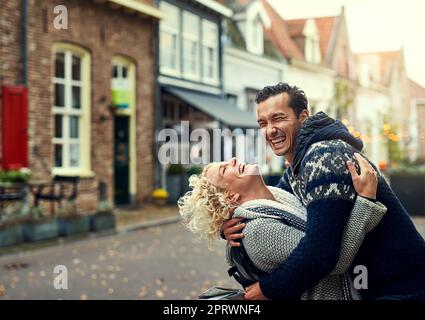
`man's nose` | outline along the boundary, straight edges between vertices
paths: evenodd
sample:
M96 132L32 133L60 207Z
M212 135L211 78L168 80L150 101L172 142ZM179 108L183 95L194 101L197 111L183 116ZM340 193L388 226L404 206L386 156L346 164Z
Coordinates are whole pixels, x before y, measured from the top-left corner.
M267 128L267 136L268 136L272 137L276 135L277 131L277 130L274 126L270 126L268 127Z
M237 161L236 157L232 157L230 160L230 165L232 166L236 166Z

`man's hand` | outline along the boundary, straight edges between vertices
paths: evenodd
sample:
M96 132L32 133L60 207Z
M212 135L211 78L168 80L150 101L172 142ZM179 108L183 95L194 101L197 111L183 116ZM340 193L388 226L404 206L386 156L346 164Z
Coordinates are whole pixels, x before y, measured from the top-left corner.
M268 298L264 296L262 292L258 281L252 285L246 288L246 292L244 296L244 299L249 300L268 300Z
M245 223L240 223L245 219L241 218L234 218L224 222L222 228L225 239L228 241L229 245L235 247L239 247L240 245L241 244L233 240L235 240L243 238L244 234L240 231L245 227Z
M360 175L358 174L354 165L351 161L347 161L347 166L350 173L352 177L354 187L357 193L361 196L372 199L376 199L377 186L378 182L376 172L367 160L366 160L359 154L355 152L355 156L359 164L360 168Z

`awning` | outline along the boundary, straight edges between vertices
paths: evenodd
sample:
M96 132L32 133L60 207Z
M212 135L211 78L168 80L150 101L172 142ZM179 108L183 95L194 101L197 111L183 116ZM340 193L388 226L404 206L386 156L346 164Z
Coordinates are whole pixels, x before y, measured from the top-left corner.
M192 106L218 120L232 127L247 128L258 128L258 124L255 116L248 112L241 110L236 106L230 103L226 100L218 96L212 95L205 93L198 92L168 87L164 87L165 91L184 101Z

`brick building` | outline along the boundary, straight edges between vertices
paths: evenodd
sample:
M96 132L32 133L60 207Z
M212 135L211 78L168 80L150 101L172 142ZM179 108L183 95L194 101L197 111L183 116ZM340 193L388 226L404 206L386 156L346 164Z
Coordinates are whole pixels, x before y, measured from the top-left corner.
M92 189L100 180L108 184L108 200L111 205L143 202L150 196L154 183L154 161L153 146L155 117L154 112L158 22L162 15L151 0L123 0L95 1L71 0L4 0L0 13L0 85L3 89L0 105L2 141L0 145L0 157L3 167L10 166L13 161L28 163L35 179L47 180L54 175L71 175L80 177L78 205L82 211L95 210L97 203L97 193ZM13 150L17 159L6 156L4 150ZM28 88L28 105L25 104L25 90L21 87ZM19 127L23 129L19 132L4 132ZM67 30L59 27L67 25Z

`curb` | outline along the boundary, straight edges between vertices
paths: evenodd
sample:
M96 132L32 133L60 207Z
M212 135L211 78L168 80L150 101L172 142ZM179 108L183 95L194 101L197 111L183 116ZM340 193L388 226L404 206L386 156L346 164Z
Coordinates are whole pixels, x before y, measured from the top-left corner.
M180 222L181 220L182 219L178 216L174 216L176 217L169 217L145 222L122 227L116 229L117 233L127 233L129 232L156 226L164 225L174 223Z
M64 237L25 244L19 244L15 246L0 248L0 258L17 254L26 253L36 254L40 250L48 250L58 245L74 243L87 240L121 234L157 226L170 224L179 222L182 219L178 216L164 218L148 221L141 223L117 228L113 229L96 232L92 232L67 238L62 238Z

